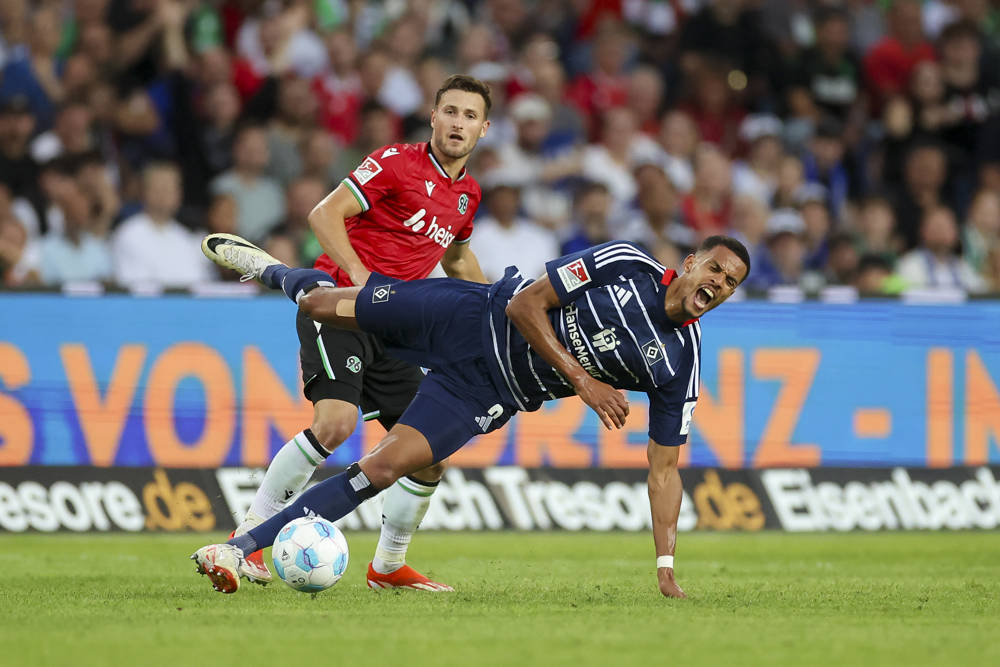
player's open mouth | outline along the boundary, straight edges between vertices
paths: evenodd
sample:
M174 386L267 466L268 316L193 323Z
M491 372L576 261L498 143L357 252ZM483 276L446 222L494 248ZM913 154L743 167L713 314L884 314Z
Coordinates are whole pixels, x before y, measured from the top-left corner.
M704 309L711 303L715 296L715 292L710 287L702 286L697 289L694 296L695 305L700 309Z
M447 136L451 140L463 141L464 140L463 136L457 133L452 133Z

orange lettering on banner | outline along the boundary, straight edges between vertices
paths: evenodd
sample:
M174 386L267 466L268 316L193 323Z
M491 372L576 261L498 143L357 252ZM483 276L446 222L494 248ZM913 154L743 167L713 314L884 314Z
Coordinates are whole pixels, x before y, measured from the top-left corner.
M953 431L953 354L948 348L932 348L927 355L926 424L927 439L926 444L926 453L927 465L931 467L947 467L952 465L954 453Z
M517 417L515 444L515 460L517 465L528 467L546 466L563 467L585 467L591 465L593 458L592 448L572 440L572 434L578 430L589 408L576 396L553 402L555 407L548 409L543 408L537 411L519 413ZM603 424L597 428L604 429Z
M12 397L0 394L0 465L5 466L24 465L29 462L33 446L34 430L30 414L22 404ZM30 367L26 358L19 348L9 343L0 343L0 381L9 390L19 389L30 381Z
M742 350L734 348L725 348L719 352L719 366L717 387L718 401L714 399L702 383L694 416L694 425L716 457L720 465L727 468L738 468L743 466L745 457L744 424L745 407L744 400L744 358ZM683 449L690 450L690 446Z
M212 530L215 526L215 516L212 510L211 503L204 491L195 485L187 482L182 482L173 487L164 470L158 468L153 474L153 481L144 486L142 496L146 511L146 527L150 530L162 529L169 531L177 531L189 528L198 531Z
M985 465L989 459L988 449L991 435L1000 445L1000 393L991 379L988 371L976 351L970 349L966 355L966 377L965 400L966 404L965 431L965 465L972 466Z
M222 464L232 442L235 426L235 395L233 381L229 368L217 351L201 343L187 342L174 344L155 361L149 376L144 415L147 439L152 457L157 465L180 467L210 467ZM187 444L178 438L174 422L174 399L177 386L181 380L193 376L203 384L205 395L205 423L201 436L195 443Z
M137 344L124 345L120 348L103 401L87 349L83 344L70 343L59 346L67 381L92 465L105 467L113 465L119 446L120 440L138 384L146 354L145 346Z
M487 434L480 435L476 437L450 457L451 464L461 467L489 467L497 464L505 449L509 437L512 422L508 422L501 428Z
M756 379L782 381L772 412L767 422L754 458L754 467L785 466L817 466L821 460L821 450L816 444L792 444L791 439L820 361L820 350L813 348L800 349L764 349L755 351L753 358L753 372Z
M293 396L257 347L248 345L243 352L242 414L243 464L250 466L265 466L271 459L269 447L270 426L273 424L282 439L287 441L311 423L313 411L311 403L297 390L297 398Z
M647 458L648 438L644 436L648 433L648 404L644 400L640 402L630 401L629 405L630 411L624 428L609 431L600 426L597 437L598 445L598 461L601 466L616 468L648 468ZM628 444L628 434L640 431L643 435L641 444Z

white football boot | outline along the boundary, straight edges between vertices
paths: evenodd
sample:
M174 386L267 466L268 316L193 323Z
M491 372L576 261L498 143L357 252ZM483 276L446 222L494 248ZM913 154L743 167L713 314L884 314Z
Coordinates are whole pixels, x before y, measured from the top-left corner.
M204 255L218 265L242 273L241 282L252 280L260 281L263 272L268 266L281 265L280 261L245 239L236 235L221 233L214 233L204 237L201 245Z
M245 574L243 566L244 558L242 550L232 544L211 544L198 549L190 558L196 561L198 573L209 576L215 590L227 594L235 593L238 589L240 584L240 577Z
M265 586L273 580L273 576L264 562L262 548L252 553L245 554L241 573L251 582ZM244 534L265 520L248 511L244 520L237 529L230 534L229 538Z

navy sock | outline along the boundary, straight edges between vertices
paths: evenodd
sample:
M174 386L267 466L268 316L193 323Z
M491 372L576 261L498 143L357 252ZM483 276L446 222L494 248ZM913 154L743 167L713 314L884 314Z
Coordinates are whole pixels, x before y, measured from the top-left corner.
M295 304L300 296L316 286L336 287L335 283L329 274L315 269L291 268L284 265L273 265L266 268L261 275L261 280L264 284L273 289L281 289Z
M362 473L363 487L350 469L313 486L280 512L245 534L231 539L227 542L242 549L245 554L249 554L258 549L271 545L278 533L289 522L300 517L316 514L330 521L334 521L348 514L363 501L376 493ZM360 487L360 493L354 490Z

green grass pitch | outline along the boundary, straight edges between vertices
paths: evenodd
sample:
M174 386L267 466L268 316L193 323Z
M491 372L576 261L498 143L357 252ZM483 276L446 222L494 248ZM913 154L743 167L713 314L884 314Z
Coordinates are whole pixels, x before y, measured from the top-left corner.
M809 535L684 534L679 538L678 574L691 599L676 602L662 598L656 588L649 534L419 534L411 550L411 562L457 587L457 593L370 592L363 576L377 536L369 533L351 534L352 561L344 581L314 598L292 591L279 581L266 589L246 584L232 597L212 592L207 578L197 576L187 556L209 539L201 535L145 536L0 536L0 554L4 575L0 588L0 665L138 666L267 665L278 667L336 665L652 665L750 664L1000 665L1000 533L960 533Z

